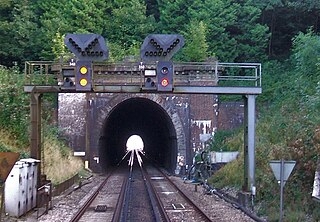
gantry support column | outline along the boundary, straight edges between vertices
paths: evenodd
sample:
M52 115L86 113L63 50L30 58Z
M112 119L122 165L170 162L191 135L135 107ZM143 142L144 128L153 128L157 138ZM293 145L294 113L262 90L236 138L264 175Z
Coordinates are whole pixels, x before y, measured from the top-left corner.
M244 183L243 190L246 192L251 192L251 194L255 195L255 120L256 116L255 111L255 99L256 95L248 95L244 96L244 110L245 108L244 115L245 120L244 139Z
M30 104L31 124L31 147L30 154L31 158L33 158L41 161L41 99L42 94L38 93L30 93L31 99ZM38 185L40 184L41 166L41 162L40 162L38 166L38 180L37 178Z

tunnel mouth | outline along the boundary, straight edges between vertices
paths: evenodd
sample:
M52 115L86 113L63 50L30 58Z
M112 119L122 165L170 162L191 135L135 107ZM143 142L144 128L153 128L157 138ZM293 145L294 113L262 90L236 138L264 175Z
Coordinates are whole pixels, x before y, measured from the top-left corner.
M177 142L175 129L172 121L166 110L162 108L159 104L149 99L136 97L125 100L118 104L110 111L108 116L106 117L100 134L99 145L100 166L102 171L105 172L110 167L117 165L126 153L127 149L127 142L130 136L136 135L140 137L143 142L143 150L147 158L161 166L172 172L176 166Z
M135 150L138 150L143 151L144 147L144 143L142 139L139 135L131 135L128 139L126 143L126 150L127 152Z

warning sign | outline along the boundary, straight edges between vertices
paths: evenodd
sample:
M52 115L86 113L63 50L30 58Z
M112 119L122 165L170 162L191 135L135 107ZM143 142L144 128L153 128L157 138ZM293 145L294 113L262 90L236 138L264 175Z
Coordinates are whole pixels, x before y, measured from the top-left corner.
M269 162L269 163L274 174L277 180L278 181L283 180L285 184L289 177L296 163L296 161L291 161L277 160L273 160Z
M0 183L4 183L6 179L9 174L15 163L18 159L20 154L19 153L9 152L0 152Z

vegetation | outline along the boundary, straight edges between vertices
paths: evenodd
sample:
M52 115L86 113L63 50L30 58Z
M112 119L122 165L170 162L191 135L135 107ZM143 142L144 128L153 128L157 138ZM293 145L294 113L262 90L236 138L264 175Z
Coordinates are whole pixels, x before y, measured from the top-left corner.
M43 172L47 177L49 179L55 184L60 183L68 179L78 173L83 169L83 161L79 158L73 157L73 152L71 152L70 148L66 146L66 144L62 141L57 139L57 138L54 134L56 133L49 133L44 139L42 156L43 164L42 168Z
M320 145L319 135L320 123L319 114L320 90L320 71L319 67L320 57L320 43L319 36L315 35L311 29L306 34L300 33L293 39L292 57L281 64L276 61L268 61L264 67L264 87L265 91L259 100L259 106L265 106L261 110L257 124L256 141L256 156L257 200L259 204L260 213L268 216L270 221L278 221L279 198L273 198L279 196L279 187L269 166L269 160L276 159L296 160L297 164L285 188L285 217L287 221L306 221L308 215L316 221L320 219L318 203L311 200L312 185L316 168ZM213 177L211 181L216 187L233 186L240 189L243 182L243 177L234 175L244 175L238 170L243 168L243 155L238 160L227 166ZM225 139L222 146L237 147L243 147L243 131Z
M229 138L230 138L239 130L219 130L214 134L214 138L210 141L209 146L211 151L219 152L234 151L238 151L240 147L236 146L232 146L230 141Z
M30 112L29 101L29 96L23 92L24 76L16 66L11 68L0 67L0 152L19 152L21 158L29 157L29 134L30 136L29 128L30 120L29 116ZM41 164L42 170L52 181L53 183L57 183L74 175L82 168L81 160L72 157L70 148L66 147L59 137L57 137L58 133L53 126L47 127L52 118L51 116L52 106L46 104L48 109L43 109L43 133L43 145L42 149L43 163ZM47 95L43 99L50 104L52 104L52 98Z
M29 96L23 93L23 77L21 69L25 60L53 60L68 53L63 43L64 35L68 33L98 33L106 38L110 51L110 61L119 61L128 55L139 56L139 46L148 33L179 33L185 36L186 45L174 59L184 61L203 61L212 56L223 62L263 62L263 94L257 97L257 104L259 108L259 117L257 123L257 142L256 151L257 207L262 215L268 215L271 221L277 220L279 200L273 198L278 195L278 188L268 164L270 159L293 159L297 161L297 165L285 188L285 218L289 221L302 221L306 219L306 215L320 221L319 206L311 200L310 194L320 146L320 112L320 4L318 0L293 0L283 1L245 0L241 1L231 0L130 0L116 0L112 1L88 0L1 0L0 5L0 65L0 106L0 151L14 150L27 155L29 148ZM228 186L241 187L243 176L242 157L217 173L210 181L216 186ZM44 168L49 175L54 177L49 170L50 166L58 161L50 162L48 156L55 156L72 160L67 148L57 140L57 131L46 131L44 138L44 152L47 164ZM237 150L242 147L243 141L241 129L233 132L218 132L212 145L215 150ZM43 115L43 124L50 125L53 121L50 112L54 100L50 96L45 98L50 107ZM48 153L51 147L59 151L59 155ZM72 173L78 169L78 160L73 161L75 167Z

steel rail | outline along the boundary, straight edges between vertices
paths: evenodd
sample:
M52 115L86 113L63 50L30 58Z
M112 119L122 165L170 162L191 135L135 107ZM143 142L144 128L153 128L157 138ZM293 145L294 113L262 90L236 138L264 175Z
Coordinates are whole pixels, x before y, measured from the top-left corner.
M120 209L119 219L123 219L122 220L123 221L127 221L127 214L129 206L128 205L131 186L131 182L133 173L133 166L130 167L130 168L128 177L125 182L123 193L123 199L121 205L119 205Z
M75 222L79 221L85 212L89 207L94 200L105 185L109 179L110 177L114 172L114 170L111 172L110 172L104 180L94 192L86 201L72 218L70 221L71 222Z
M106 177L105 179L94 192L82 206L72 218L70 221L71 222L76 222L80 220L83 215L90 206L97 196L102 189L106 184L109 179L116 171L116 170L120 168L122 163L124 163L124 161L122 159L117 165L117 167L113 168L110 172ZM122 195L122 189L126 189L124 188L124 184L126 184L126 180L124 180L119 198L119 199L123 199L124 198ZM115 217L114 215L113 217ZM118 205L118 202L117 203Z
M158 221L170 222L170 219L167 214L165 210L164 206L161 200L159 195L151 181L151 179L146 169L142 168L141 168L143 176L145 179L145 183L153 208L158 210L159 215L155 214L157 222Z
M116 205L115 211L113 215L112 222L119 222L121 218L122 208L124 204L125 195L128 184L128 178L126 178L123 183L121 188L121 192Z
M151 181L150 183L150 178L147 173L143 166L140 166L140 170L142 175L143 181L143 183L146 189L151 205L154 217L157 222L169 222L170 220L167 215L165 211L161 201L155 190L152 186ZM129 209L128 200L131 187L131 181L133 178L133 167L131 167L130 170L129 175L126 181L123 185L121 191L121 197L119 197L112 222L125 221L126 221L130 218L127 218L127 212Z
M172 181L163 171L158 168L159 167L154 166L167 180L179 193L201 216L204 220L210 222L212 221L209 216L196 205L187 195L187 194L174 183Z

